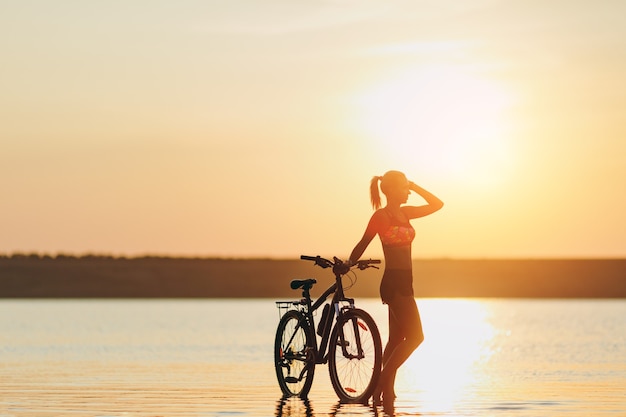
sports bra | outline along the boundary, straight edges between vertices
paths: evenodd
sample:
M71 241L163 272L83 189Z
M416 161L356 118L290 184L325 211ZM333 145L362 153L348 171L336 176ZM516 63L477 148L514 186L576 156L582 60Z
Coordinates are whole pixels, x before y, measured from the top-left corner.
M393 247L410 246L415 236L415 231L408 220L404 222L400 221L391 214L385 210L390 220L390 223L387 229L383 232L379 234L383 246Z

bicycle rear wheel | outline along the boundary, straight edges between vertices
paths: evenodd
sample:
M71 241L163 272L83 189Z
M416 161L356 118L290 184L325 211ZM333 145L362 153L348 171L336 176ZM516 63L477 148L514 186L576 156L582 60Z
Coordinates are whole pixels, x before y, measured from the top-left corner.
M382 346L379 331L372 317L364 311L359 309L351 309L346 311L339 317L331 335L329 346L329 368L330 378L334 389L342 402L355 403L366 403L374 390L381 372L382 358Z
M310 390L315 370L314 337L312 330L303 314L294 310L285 313L279 322L276 335L274 353L276 374L280 388L285 396L298 396L305 398Z

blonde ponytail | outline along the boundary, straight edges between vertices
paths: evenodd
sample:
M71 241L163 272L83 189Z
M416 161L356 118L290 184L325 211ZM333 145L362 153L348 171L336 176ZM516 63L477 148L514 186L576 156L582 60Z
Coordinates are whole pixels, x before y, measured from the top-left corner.
M370 193L371 201L372 205L375 210L379 209L381 206L381 201L378 183L378 182L383 180L381 176L374 176L371 181L370 186Z

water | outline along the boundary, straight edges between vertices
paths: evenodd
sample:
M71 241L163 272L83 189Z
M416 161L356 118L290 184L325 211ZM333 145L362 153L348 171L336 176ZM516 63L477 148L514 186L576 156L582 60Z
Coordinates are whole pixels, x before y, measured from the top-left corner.
M369 416L382 415L367 405L339 405L329 381L326 365L318 368L308 402L297 399L283 400L274 376L272 349L278 313L272 300L0 300L0 416L270 416ZM626 300L544 300L418 299L427 340L398 372L396 414L407 416L626 416ZM357 300L357 304L373 315L386 338L386 309L378 300Z

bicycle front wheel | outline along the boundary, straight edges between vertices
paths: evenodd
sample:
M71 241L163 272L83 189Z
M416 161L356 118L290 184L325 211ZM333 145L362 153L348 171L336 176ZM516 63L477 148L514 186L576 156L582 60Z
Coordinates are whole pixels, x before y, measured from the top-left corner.
M332 384L335 391L342 402L355 403L366 403L374 390L381 372L382 358L382 346L379 331L372 317L364 311L359 309L351 309L346 311L339 317L331 335L329 346L329 371Z
M279 322L276 335L274 353L276 374L280 388L285 396L298 396L305 398L310 390L313 380L315 365L314 342L314 335L304 315L298 311L292 310L285 313Z

